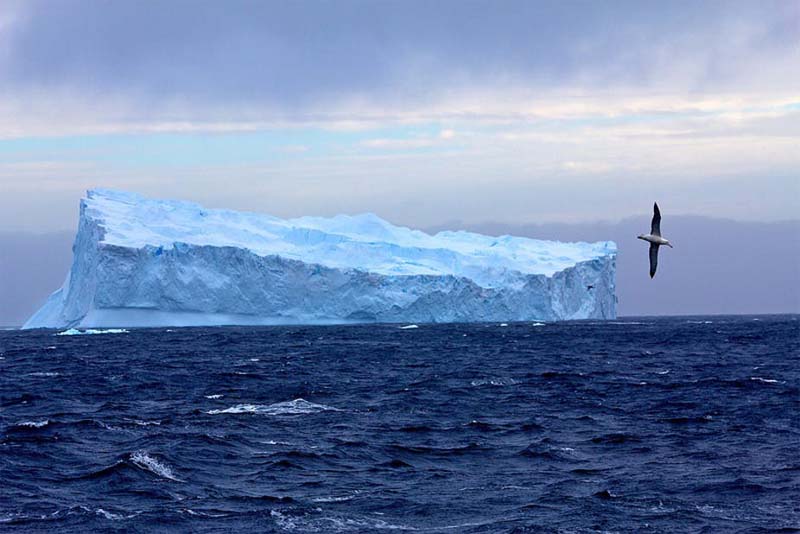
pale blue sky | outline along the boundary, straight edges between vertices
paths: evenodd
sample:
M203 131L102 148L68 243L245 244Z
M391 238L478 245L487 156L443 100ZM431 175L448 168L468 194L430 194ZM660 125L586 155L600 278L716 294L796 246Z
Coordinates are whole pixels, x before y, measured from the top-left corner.
M132 190L153 196L187 198L212 206L261 211L283 216L371 211L410 226L429 226L453 220L517 223L608 220L646 212L655 198L669 212L765 221L796 218L800 204L800 4L792 0L767 2L415 1L216 2L206 1L136 2L5 0L0 7L0 224L8 230L45 231L74 227L78 200L85 189L97 186Z

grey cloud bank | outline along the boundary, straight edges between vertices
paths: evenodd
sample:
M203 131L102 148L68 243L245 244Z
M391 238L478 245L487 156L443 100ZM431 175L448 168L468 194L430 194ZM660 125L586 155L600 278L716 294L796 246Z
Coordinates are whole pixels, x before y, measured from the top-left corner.
M350 102L386 108L416 106L449 98L454 89L522 87L539 91L632 87L652 93L668 91L711 92L784 91L788 82L796 87L800 76L787 69L797 58L797 38L800 10L795 2L591 2L587 1L431 2L410 1L278 2L233 1L229 2L102 2L87 0L8 2L2 39L6 50L0 58L4 92L13 97L32 90L56 96L84 95L87 99L149 104L138 113L162 113L168 108L176 116L203 118L209 106L252 116L255 109L283 116L324 111Z

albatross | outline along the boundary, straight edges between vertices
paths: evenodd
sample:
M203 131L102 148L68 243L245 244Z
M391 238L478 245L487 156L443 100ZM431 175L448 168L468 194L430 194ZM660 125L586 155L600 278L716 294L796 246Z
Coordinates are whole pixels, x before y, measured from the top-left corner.
M650 271L650 276L652 279L655 275L658 261L658 253L660 245L665 245L673 248L672 244L661 236L660 226L661 216L657 203L654 203L654 212L651 224L651 229L650 234L637 236L637 237L650 243L649 253Z

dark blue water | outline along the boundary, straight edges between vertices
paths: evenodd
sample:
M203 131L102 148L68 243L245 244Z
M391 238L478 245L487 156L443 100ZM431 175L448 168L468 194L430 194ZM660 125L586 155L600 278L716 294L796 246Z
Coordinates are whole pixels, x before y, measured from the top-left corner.
M0 332L0 529L49 532L53 529L143 531L370 532L395 529L424 532L648 532L799 531L800 519L800 323L797 316L671 318L533 325L427 325L404 330L394 326L150 329L103 335L57 336L52 331Z

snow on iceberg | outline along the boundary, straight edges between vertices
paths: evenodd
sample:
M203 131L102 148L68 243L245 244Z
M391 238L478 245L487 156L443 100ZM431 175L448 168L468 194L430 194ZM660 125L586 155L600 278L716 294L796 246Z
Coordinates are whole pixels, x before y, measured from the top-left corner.
M94 189L82 200L72 266L64 283L24 327L68 328L245 324L323 324L357 322L395 322L399 323L556 320L592 318L607 319L616 316L615 281L616 246L613 242L563 243L508 236L494 237L461 231L446 231L432 235L391 224L372 214L328 218L304 217L286 220L262 214L207 209L190 202L151 200L136 194Z

